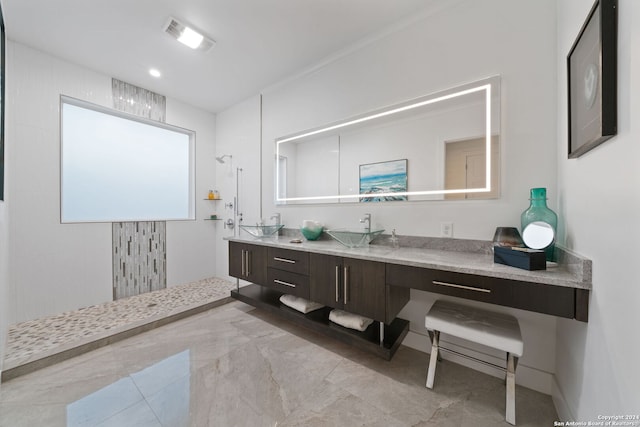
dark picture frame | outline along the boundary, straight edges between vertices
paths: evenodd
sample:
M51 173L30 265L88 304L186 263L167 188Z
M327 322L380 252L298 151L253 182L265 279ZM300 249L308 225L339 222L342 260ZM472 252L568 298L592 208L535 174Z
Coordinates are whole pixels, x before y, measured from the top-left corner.
M618 0L596 0L574 43L567 56L568 92L568 158L577 158L617 134L617 16Z
M6 78L5 65L5 29L3 15L1 5L0 6L0 201L4 201L4 176L5 154L5 82Z

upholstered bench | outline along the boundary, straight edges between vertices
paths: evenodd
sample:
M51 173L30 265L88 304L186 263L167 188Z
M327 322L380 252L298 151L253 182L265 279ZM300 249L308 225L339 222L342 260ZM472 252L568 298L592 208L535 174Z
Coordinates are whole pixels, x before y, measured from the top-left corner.
M432 347L427 376L426 387L432 389L434 381L436 365L439 350L448 351L467 358L477 359L440 346L440 332L507 352L507 358L506 368L486 362L480 361L506 371L506 421L515 425L515 371L518 359L523 353L523 343L518 322L515 317L505 314L485 310L441 300L437 300L433 305L425 317L425 325L429 333L432 343Z

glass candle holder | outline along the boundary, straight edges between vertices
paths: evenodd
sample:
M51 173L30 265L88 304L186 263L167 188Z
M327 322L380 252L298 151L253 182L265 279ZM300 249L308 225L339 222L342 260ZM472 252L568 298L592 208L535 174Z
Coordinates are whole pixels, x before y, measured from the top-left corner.
M497 227L494 234L493 241L493 246L521 247L523 247L524 243L520 234L516 227Z

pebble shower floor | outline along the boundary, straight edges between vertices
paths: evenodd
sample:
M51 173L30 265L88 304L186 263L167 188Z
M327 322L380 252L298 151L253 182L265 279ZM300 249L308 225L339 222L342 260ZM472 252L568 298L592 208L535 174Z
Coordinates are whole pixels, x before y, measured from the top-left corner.
M44 356L55 354L57 349L66 350L80 344L114 333L190 309L230 297L230 291L236 287L235 283L217 278L209 278L148 293L33 320L25 321L9 327L4 365L5 369L11 368Z

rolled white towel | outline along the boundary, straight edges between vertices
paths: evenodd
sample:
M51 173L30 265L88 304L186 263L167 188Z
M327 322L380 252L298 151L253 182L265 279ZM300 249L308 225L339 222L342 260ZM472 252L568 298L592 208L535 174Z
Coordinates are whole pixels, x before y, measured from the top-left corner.
M289 307L301 312L305 314L319 309L324 307L324 305L298 297L289 294L285 294L280 297L281 302Z
M359 315L343 311L344 310L335 309L330 312L329 316L329 320L342 326L347 328L354 329L361 331L366 330L369 325L373 322L373 320Z

